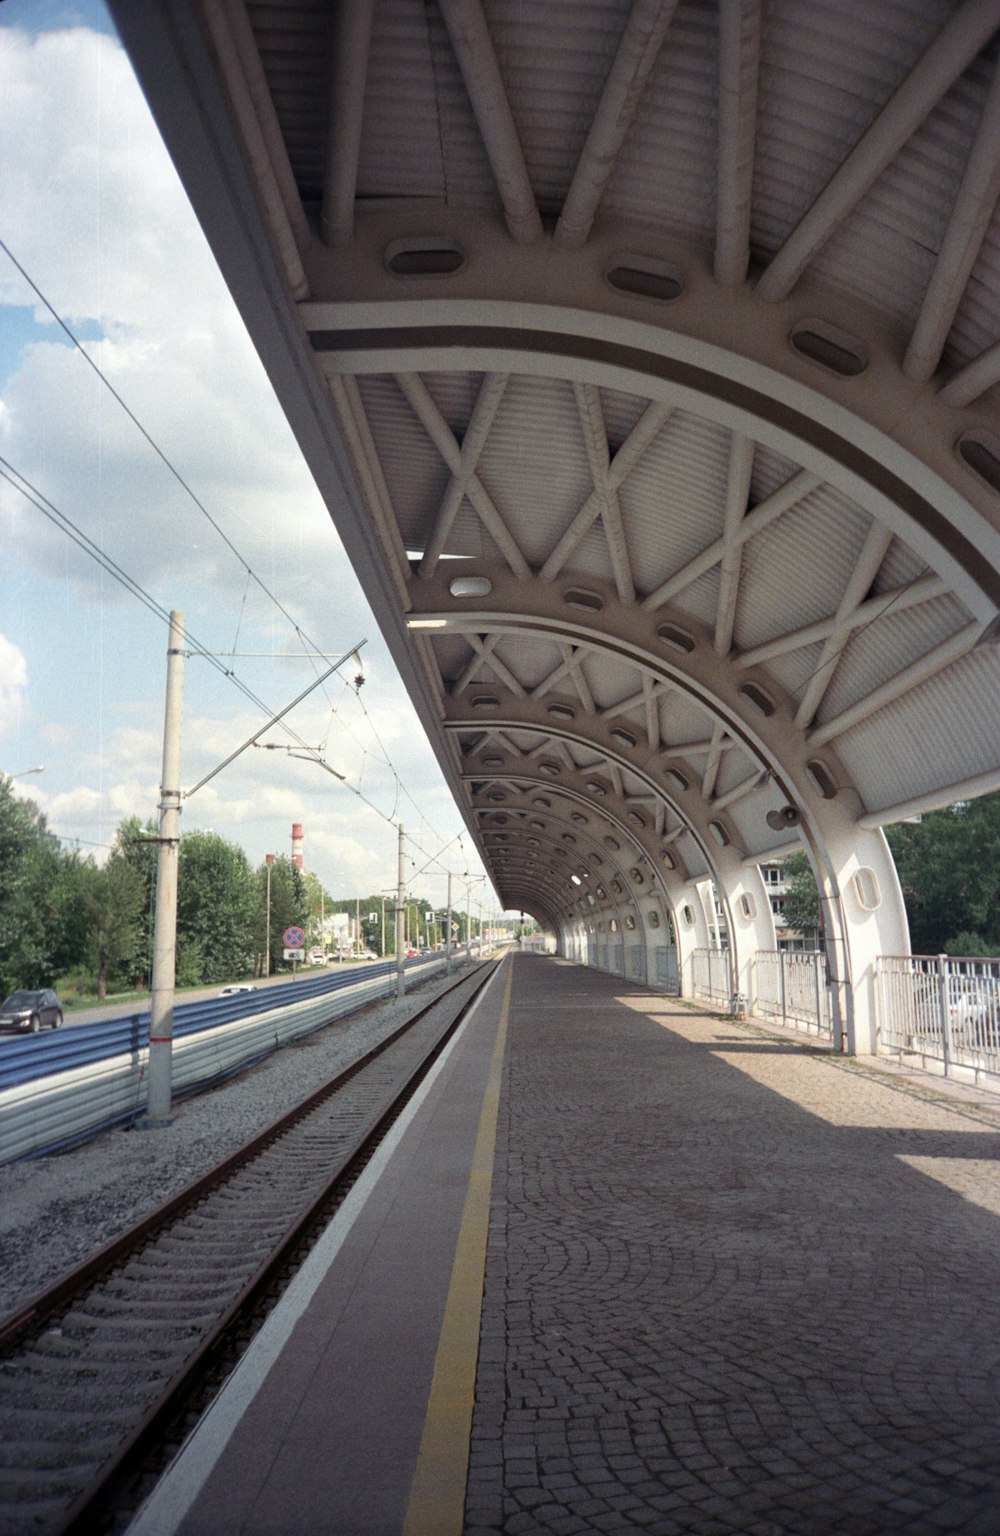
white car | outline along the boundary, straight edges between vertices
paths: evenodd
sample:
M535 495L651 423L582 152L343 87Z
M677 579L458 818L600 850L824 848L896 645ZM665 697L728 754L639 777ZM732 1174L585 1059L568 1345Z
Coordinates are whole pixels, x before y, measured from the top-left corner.
M221 991L219 995L223 997L252 992L256 990L255 985L248 984L235 984L224 987Z

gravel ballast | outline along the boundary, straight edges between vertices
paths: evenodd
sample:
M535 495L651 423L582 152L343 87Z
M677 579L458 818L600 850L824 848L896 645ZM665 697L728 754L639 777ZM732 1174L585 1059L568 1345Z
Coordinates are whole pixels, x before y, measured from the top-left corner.
M20 1305L260 1132L348 1063L380 1041L452 982L438 975L401 998L378 1003L288 1045L225 1084L175 1104L172 1125L157 1130L119 1129L108 1131L67 1152L0 1167L0 1321Z

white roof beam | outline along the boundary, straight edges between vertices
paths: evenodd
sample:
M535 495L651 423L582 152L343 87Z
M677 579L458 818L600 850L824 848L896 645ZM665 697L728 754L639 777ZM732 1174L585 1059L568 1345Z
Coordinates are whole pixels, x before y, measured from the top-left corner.
M745 280L748 264L756 129L761 27L761 0L740 0L720 6L719 37L719 106L716 214L715 280L724 287L736 287Z
M674 13L677 0L634 0L622 38L571 182L554 235L555 245L577 249L586 243L606 184L612 174L620 148L638 107L645 86Z
M987 230L1000 190L1000 63L994 67L993 80L947 230L926 295L903 362L903 371L909 378L922 382L928 380L938 366L950 329Z
M952 407L959 408L968 405L1000 380L1000 341L999 340L958 371L939 392L939 400Z
M576 384L574 391L593 487L598 500L618 596L622 602L634 602L635 592L621 511L616 492L608 484L610 455L599 392L593 385Z
M897 613L945 594L950 590L940 577L930 574L903 586L894 588L867 599L856 608L850 618L851 628L866 627L891 609ZM734 663L738 668L749 668L826 639L834 629L837 620L834 616L813 623L752 648L735 656Z
M455 437L419 375L413 374L396 374L396 381L454 477L462 476L462 453ZM466 494L475 511L515 575L523 579L531 575L528 564L497 509L475 473L468 475Z
M973 649L986 629L980 621L974 621L901 671L897 675L837 716L824 723L808 735L810 745L820 745L834 738L885 706L898 700L908 692L956 661Z
M374 0L344 0L333 11L330 92L320 229L324 242L331 247L347 244L353 237L356 193Z
M660 722L658 704L659 691L648 673L643 673L643 699L648 746L652 750L657 750L661 743Z
M409 588L410 568L391 498L357 384L353 376L331 376L328 384L337 420L370 517L380 537L387 564L403 613L413 606Z
M296 301L307 298L310 290L299 248L308 241L309 231L253 35L243 4L229 3L222 6L205 5L203 12L255 180L281 260L291 295Z
M649 405L608 466L605 478L606 489L610 492L617 491L655 437L671 413L672 407L654 402ZM555 578L603 509L602 497L595 489L589 495L561 537L539 572L539 580L550 581Z
M721 759L722 745L725 739L725 729L721 722L717 722L713 730L713 734L702 782L701 791L704 800L710 800L713 794L719 765Z
M560 644L560 649L567 664L569 672L585 709L588 714L596 714L596 709L590 689L582 670L581 659L581 652Z
M768 777L767 770L756 772L751 778L743 781L722 795L715 798L711 803L710 811L721 812L749 795L760 787Z
M499 635L494 635L487 638L484 644L475 637L469 636L473 649L473 654L462 674L452 687L452 694L457 697L467 688L475 676L486 663L499 640Z
M963 0L926 51L838 169L770 263L756 286L758 296L770 302L785 299L805 267L953 84L990 39L1000 23L1000 0Z
M726 546L721 562L720 583L714 642L715 654L726 657L731 649L742 561L742 546L737 542L738 530L747 510L754 459L754 442L741 434L734 433L731 440L728 470L725 514L723 536Z
M460 506L467 493L470 479L475 472L506 388L509 376L505 374L491 374L484 377L460 450L460 472L453 474L418 569L421 576L426 578L433 575Z
M771 524L806 496L820 483L818 477L803 469L793 476L743 518L734 539L738 547ZM642 601L643 609L654 609L662 606L718 563L726 552L727 545L725 537L721 536Z
M439 5L479 128L500 197L509 234L517 244L532 244L542 239L543 227L487 23L479 0L439 0Z
M823 645L820 657L807 684L795 716L795 724L804 729L811 723L832 680L838 663L851 635L853 616L875 579L892 539L892 532L873 522L846 587L834 619L833 627Z
M946 808L964 800L969 800L1000 790L1000 769L976 776L942 787L932 792L857 818L857 825L864 829L873 829L938 809Z

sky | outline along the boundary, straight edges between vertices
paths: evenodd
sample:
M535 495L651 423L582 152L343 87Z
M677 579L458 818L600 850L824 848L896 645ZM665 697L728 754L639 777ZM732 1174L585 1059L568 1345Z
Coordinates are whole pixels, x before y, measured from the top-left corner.
M181 782L191 788L313 681L331 658L361 650L288 716L288 723L346 782L288 751L289 737L276 726L211 781L183 802L182 829L213 830L243 847L252 862L289 851L292 821L304 826L304 860L337 899L395 887L398 822L404 823L411 891L444 906L446 875L481 877L483 869L338 538L166 154L113 27L98 0L6 0L0 8L0 719L0 765L69 847L102 861L124 816L155 817L161 769L167 632L162 613L181 609L195 654L185 661ZM79 547L90 540L151 600L152 608ZM472 899L497 906L489 884L479 883Z

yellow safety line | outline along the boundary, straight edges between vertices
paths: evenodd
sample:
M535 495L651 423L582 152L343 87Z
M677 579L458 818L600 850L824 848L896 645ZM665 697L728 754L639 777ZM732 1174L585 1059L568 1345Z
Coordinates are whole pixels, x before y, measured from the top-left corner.
M424 1427L402 1536L462 1536L475 1385L497 1120L513 973L510 966L481 1114L436 1359Z

